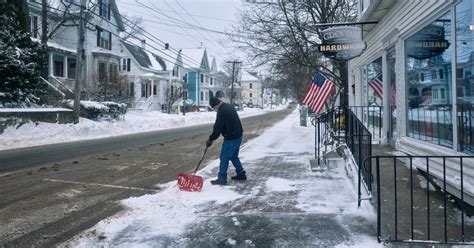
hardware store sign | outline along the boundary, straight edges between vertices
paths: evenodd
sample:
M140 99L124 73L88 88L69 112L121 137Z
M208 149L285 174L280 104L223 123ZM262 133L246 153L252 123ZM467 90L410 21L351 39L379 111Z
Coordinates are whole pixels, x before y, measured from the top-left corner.
M336 27L328 29L322 31L322 43L319 47L319 50L324 56L338 60L344 61L349 60L358 56L364 51L366 47L366 43L362 39L362 32L360 28L354 27Z

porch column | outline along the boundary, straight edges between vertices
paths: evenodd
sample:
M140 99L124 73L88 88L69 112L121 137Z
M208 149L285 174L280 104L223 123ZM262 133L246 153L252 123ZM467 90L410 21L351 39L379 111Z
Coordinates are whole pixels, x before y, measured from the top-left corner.
M49 72L48 76L52 76L54 75L53 72L54 67L53 58L53 53L49 53Z
M153 96L154 94L154 78L152 78L151 81L151 92L150 96Z
M382 68L383 88L382 93L383 91L383 99L382 103L383 109L383 114L382 119L383 117L382 126L382 132L381 136L383 145L384 144L388 144L388 139L390 128L389 128L391 120L391 115L392 113L390 103L390 83L388 79L388 73L389 75L388 69L387 54L387 50L384 49L382 53Z
M63 59L63 69L64 73L63 74L64 78L68 78L68 60L67 56L64 56Z

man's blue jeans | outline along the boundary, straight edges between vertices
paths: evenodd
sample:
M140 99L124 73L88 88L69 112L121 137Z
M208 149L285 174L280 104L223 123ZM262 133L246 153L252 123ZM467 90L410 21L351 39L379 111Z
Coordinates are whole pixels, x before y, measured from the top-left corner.
M242 138L232 140L224 140L221 150L220 157L220 163L218 177L219 181L227 182L227 173L229 162L230 160L235 168L237 174L241 174L244 170L238 156L239 156L239 152L241 141L242 143Z

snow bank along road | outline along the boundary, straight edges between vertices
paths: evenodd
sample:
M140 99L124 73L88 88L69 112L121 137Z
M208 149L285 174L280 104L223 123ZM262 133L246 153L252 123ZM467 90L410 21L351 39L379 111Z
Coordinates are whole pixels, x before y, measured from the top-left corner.
M121 208L117 201L128 197L141 195L158 190L155 185L176 179L176 172L190 172L198 161L203 151L205 142L211 131L212 124L167 130L95 140L68 143L4 151L0 152L0 166L9 170L0 175L0 246L47 247L63 242L79 232L92 226L102 219L118 212ZM244 142L259 135L268 127L287 116L291 110L286 109L243 119L244 131ZM209 149L204 162L218 158L221 139Z

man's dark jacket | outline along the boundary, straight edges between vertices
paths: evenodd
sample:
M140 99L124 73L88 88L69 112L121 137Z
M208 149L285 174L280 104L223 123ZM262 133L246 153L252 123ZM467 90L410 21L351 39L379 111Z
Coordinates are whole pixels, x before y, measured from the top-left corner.
M243 129L239 117L235 108L231 105L226 103L222 103L220 107L218 108L216 120L214 125L212 134L208 138L212 141L218 138L221 133L225 140L232 140L237 139L242 137Z

